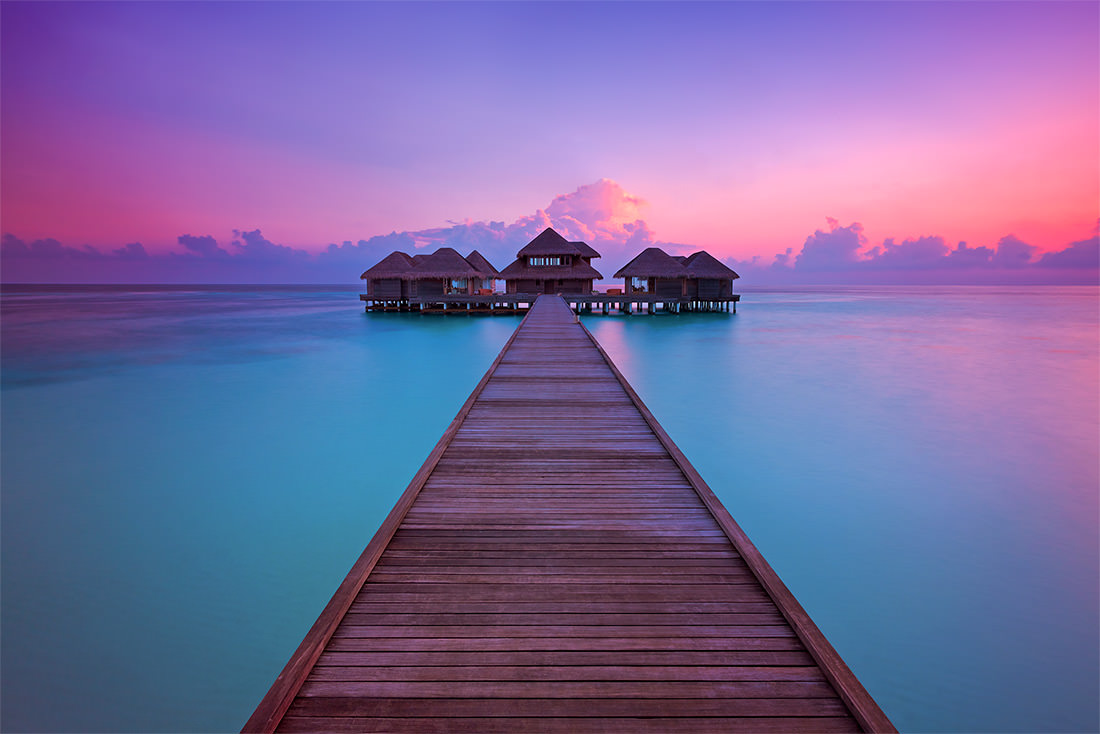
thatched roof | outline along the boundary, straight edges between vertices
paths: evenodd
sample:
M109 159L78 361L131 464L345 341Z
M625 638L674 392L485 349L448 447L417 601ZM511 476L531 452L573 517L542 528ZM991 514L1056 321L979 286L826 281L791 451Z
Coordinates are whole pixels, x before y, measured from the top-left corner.
M572 241L568 244L574 245L579 251L582 257L597 258L601 257L600 253L583 241Z
M517 257L556 255L571 255L591 257L595 250L583 243L574 243L566 240L552 228L548 227L526 245L517 253ZM598 257L598 252L593 256ZM579 245L583 245L583 250Z
M467 262L486 277L497 277L501 274L493 267L490 262L475 249L465 258Z
M659 248L649 247L616 272L614 277L654 278L737 279L739 275L705 251L699 251L689 256L670 256Z
M500 274L485 257L475 250L467 258L463 258L458 252L446 246L431 254L419 254L411 256L399 251L391 253L361 275L361 279L379 279L398 278L406 280L462 278L474 277L489 278L499 278Z
M453 248L444 247L425 257L410 270L402 275L403 279L409 280L432 279L465 278L482 276L481 272L475 268Z
M576 248L552 228L548 227L533 239L517 253L517 257L563 254L579 254Z
M516 259L500 273L500 278L506 280L531 279L544 279L565 280L578 279L582 280L593 279L600 279L604 277L590 265L582 260L577 260L570 266L527 266L522 259Z
M739 275L730 268L722 263L705 251L699 251L684 259L684 268L689 277L697 278L732 279L738 279Z
M651 247L646 249L617 272L614 277L657 278L675 278L686 277L684 266L678 261L657 247Z
M402 252L396 250L361 275L361 279L372 279L400 278L414 267L414 258Z

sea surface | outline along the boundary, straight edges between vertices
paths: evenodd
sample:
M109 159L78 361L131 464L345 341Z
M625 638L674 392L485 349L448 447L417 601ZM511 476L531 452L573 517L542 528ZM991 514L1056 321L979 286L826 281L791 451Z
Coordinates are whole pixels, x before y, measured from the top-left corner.
M0 556L2 579L0 728L4 731L219 732L239 730L520 319L364 314L353 287L3 287L0 326ZM1095 287L928 287L746 290L738 314L584 316L585 323L899 729L910 732L1094 732L1100 729L1100 612L1098 608L1100 293Z

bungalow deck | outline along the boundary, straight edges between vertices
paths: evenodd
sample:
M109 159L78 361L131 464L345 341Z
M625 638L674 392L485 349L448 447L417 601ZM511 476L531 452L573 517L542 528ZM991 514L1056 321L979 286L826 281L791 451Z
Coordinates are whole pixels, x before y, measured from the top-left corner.
M248 732L294 731L639 732L895 731L885 716L561 297L540 297L474 390L243 729Z
M526 312L539 296L535 294L501 294L488 295L450 295L419 298L413 297L396 300L390 300L359 294L367 312L408 312L430 314L471 315L510 315ZM734 313L741 296L736 294L711 300L701 300L693 298L677 298L639 293L624 295L596 293L592 294L562 294L562 298L577 312L608 314L612 311L641 314L726 311Z

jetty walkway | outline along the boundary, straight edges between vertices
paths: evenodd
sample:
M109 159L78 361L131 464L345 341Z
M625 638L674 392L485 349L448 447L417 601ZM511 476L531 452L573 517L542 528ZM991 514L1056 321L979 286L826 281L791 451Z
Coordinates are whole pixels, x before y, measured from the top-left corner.
M541 296L488 370L246 725L244 731L535 732L771 732L895 731L888 720L560 296Z

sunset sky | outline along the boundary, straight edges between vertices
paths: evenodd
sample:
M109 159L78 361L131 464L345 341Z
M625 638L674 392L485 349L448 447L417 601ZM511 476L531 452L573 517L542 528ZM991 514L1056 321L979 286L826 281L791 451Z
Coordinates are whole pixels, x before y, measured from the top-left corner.
M301 255L394 233L427 233L418 243L452 244L455 223L515 228L500 252L542 221L559 226L552 204L575 222L573 234L624 249L638 243L708 251L732 261L792 261L816 234L859 231L859 259L894 242L941 238L936 248L997 248L1004 237L1031 247L1030 262L1095 236L1100 205L1100 5L1094 2L744 3L94 3L1 3L0 197L7 281L24 251L91 247L120 261L140 242L141 256L215 253L192 236L238 256L258 237L268 252Z

